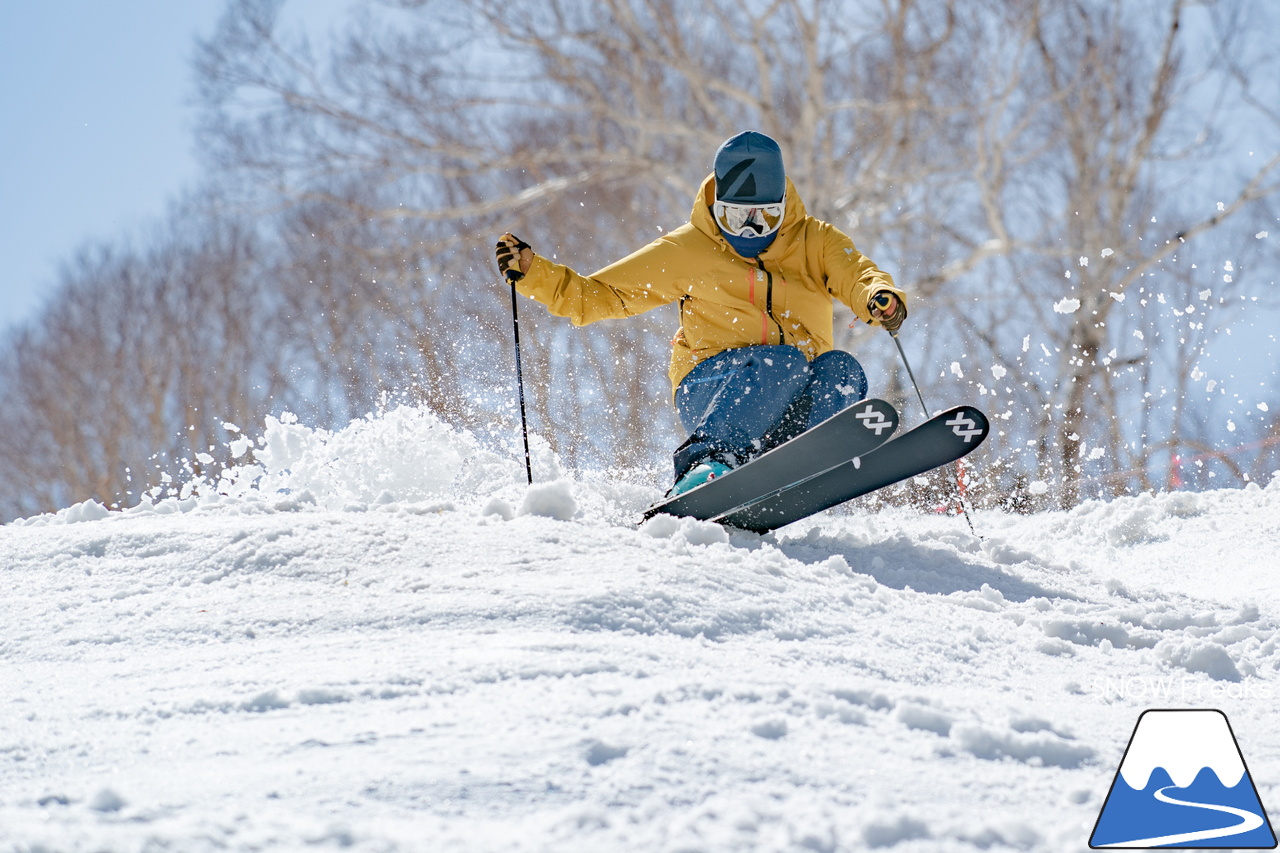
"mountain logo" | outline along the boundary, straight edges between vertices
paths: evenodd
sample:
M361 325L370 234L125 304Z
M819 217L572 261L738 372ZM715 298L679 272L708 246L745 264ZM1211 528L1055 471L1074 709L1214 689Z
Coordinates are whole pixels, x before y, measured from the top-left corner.
M1220 710L1147 710L1140 716L1094 828L1089 844L1092 849L1136 848L1275 849L1277 841L1228 720Z

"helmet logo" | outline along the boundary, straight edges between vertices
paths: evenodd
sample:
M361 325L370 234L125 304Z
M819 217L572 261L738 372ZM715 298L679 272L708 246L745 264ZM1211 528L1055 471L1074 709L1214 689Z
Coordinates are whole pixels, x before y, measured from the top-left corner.
M752 198L756 192L756 186L754 174L747 174L742 186L733 191L731 189L740 176L755 163L755 158L750 158L742 161L726 172L722 179L718 180L721 198Z

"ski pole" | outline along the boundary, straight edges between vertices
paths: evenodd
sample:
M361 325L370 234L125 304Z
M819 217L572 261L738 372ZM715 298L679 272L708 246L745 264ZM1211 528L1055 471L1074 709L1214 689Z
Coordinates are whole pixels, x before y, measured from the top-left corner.
M900 340L898 330L887 330L895 342L906 371L924 411L926 419L932 416L929 408L925 402ZM956 469L954 478L948 476L947 480L952 496L960 507L972 534L977 536L971 517L960 490L958 479L959 473ZM952 465L947 465L948 470L951 474Z
M896 345L903 363L927 419L931 417L931 413L925 402L906 356L898 335L898 330L890 330L889 333L893 339Z
M512 297L512 309L518 393L524 448L525 464L528 484L532 485L533 481L523 380L518 315L518 297L515 284L523 278L524 274L517 269L508 269L505 274L510 286Z

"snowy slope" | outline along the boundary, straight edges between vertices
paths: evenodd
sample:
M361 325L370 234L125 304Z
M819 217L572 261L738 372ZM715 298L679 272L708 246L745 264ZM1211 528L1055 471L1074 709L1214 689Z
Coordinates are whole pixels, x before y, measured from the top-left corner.
M1280 477L1267 488L1144 496L1027 517L976 513L977 539L961 520L896 511L840 511L761 537L668 518L633 524L656 490L603 477L568 480L545 451L538 456L539 485L525 493L522 468L420 412L402 409L331 435L271 420L251 466L224 479L221 497L170 497L121 514L88 504L0 529L0 851L276 850L463 851L1083 850L1139 712L1148 707L1220 707L1229 717L1265 806L1280 814L1280 640Z

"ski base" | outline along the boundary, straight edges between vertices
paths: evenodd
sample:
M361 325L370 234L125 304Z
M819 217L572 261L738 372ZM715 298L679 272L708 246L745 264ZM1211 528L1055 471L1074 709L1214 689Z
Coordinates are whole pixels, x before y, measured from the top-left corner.
M897 482L919 475L962 458L979 446L988 434L989 422L982 412L970 406L960 406L937 415L913 429L874 448L870 452L796 482L784 485L711 518L717 523L759 533L765 533Z

